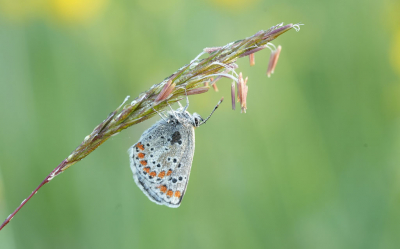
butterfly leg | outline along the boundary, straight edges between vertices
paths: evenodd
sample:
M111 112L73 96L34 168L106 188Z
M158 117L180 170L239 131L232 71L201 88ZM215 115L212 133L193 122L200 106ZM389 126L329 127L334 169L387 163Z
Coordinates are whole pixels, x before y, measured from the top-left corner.
M175 116L175 112L167 100L167 103L170 108L172 113L175 117L177 119L178 119L176 115Z
M161 113L155 110L153 106L152 108L163 120L167 123L169 123L168 120L164 119L166 118L162 116Z
M185 89L186 101L186 105L183 110L183 112L187 110L189 106L189 101L187 93L186 87L185 85L184 91Z

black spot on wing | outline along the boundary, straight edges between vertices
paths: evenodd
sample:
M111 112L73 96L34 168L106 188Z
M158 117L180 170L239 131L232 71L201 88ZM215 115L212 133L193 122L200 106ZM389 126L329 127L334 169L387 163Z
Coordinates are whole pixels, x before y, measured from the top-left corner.
M179 142L181 139L181 135L179 131L175 131L172 136L171 138L172 138L170 142L172 146L174 143L179 143Z

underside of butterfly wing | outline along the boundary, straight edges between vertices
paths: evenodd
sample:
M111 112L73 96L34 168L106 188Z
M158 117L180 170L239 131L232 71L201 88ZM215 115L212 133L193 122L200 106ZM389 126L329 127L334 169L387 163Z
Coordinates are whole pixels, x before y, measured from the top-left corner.
M128 150L133 177L136 183L139 187L148 197L152 201L160 205L165 205L169 207L179 207L180 204L187 187L194 153L194 129L192 125L178 123L174 122L168 123L163 120L161 120L144 132L139 141Z

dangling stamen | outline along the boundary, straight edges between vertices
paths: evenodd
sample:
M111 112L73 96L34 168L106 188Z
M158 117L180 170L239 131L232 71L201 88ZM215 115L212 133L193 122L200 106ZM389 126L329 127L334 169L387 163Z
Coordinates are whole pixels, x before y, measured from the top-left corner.
M277 62L278 61L281 50L282 47L279 45L276 50L271 53L269 62L267 72L268 77L270 77L272 73L273 73L276 66Z
M249 55L249 60L250 66L254 66L255 64L255 57L254 53L253 53Z
M231 87L231 95L232 109L235 110L235 102L236 104L235 99L235 82L232 82Z

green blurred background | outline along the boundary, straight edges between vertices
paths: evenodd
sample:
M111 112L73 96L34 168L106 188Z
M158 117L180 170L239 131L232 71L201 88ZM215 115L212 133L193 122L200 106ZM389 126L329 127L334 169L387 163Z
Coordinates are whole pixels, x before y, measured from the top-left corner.
M45 186L0 233L0 249L27 248L257 248L399 248L400 242L400 4L397 0L373 1L313 1L215 0L195 1L173 0L168 1L146 0L135 1L83 0L0 0L0 216L5 219L64 158L128 95L135 97L191 60L205 47L218 46L253 35L257 31L281 23L304 23L299 34L292 30L273 42L283 48L275 73L270 79L265 76L270 51L265 50L256 54L256 65L250 68L247 57L238 61L240 71L249 77L248 113L231 110L230 103L226 101L207 124L196 130L196 149L188 191L179 209L172 209L151 203L133 182L127 150L158 117L137 125L112 138L85 159ZM229 99L231 82L225 79L218 83L219 91L191 97L190 111L206 116L222 95Z

